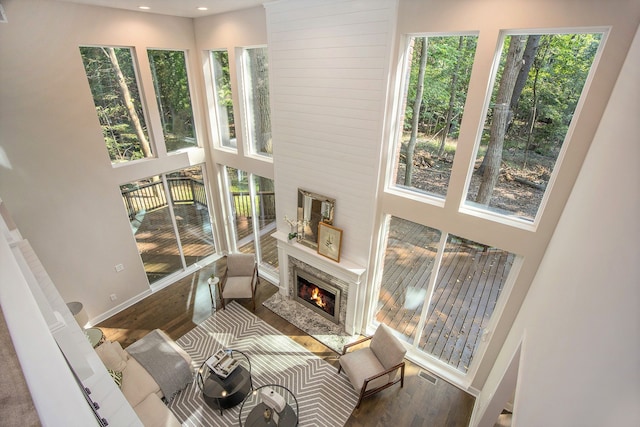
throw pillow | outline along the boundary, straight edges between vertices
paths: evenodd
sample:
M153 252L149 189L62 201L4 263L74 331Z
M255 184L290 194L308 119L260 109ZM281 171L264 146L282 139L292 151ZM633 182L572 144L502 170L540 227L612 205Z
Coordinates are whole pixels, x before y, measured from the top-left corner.
M120 388L122 387L122 383L123 373L118 371L110 370L112 369L107 369L112 378L118 387Z
M126 365L126 361L122 359L115 346L113 346L113 343L109 341L105 341L105 342L95 348L95 350L107 369L121 372L125 369Z

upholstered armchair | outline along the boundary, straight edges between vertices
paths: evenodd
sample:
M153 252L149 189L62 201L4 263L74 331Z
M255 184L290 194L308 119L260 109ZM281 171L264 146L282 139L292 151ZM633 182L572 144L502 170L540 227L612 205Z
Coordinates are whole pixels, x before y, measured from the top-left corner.
M226 256L227 266L225 273L218 283L219 294L223 311L225 308L225 299L252 299L253 311L255 311L255 292L259 281L257 265L254 254L240 254L230 254Z
M403 388L405 366L404 357L406 353L406 349L400 340L395 337L390 328L383 324L380 324L373 336L364 338L344 346L342 354L339 359L339 365L338 373L344 370L355 390L360 393L356 408L360 406L362 399L400 382ZM347 353L350 348L363 343L369 341L369 345ZM398 369L400 373L398 378Z

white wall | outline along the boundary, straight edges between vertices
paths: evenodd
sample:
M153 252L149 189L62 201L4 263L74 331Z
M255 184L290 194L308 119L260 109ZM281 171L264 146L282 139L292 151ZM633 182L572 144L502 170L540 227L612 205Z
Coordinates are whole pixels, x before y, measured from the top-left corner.
M480 409L486 405L520 340L524 336L515 404L514 426L623 426L640 425L640 288L640 251L637 240L640 235L640 169L637 162L640 157L640 80L640 32L636 32L635 40L619 78L577 182L523 306L477 403Z
M0 25L0 120L0 147L4 161L0 162L0 194L25 238L29 239L64 299L82 301L90 318L105 314L131 299L139 298L151 292L121 199L119 185L128 181L187 166L191 163L185 154L115 168L111 165L99 125L78 47L82 45L108 45L133 46L139 53L140 79L147 93L153 94L146 51L148 47L196 50L192 19L83 6L64 2L29 0L10 0L3 3L9 22ZM125 266L125 271L116 274L114 266L121 263ZM147 108L157 110L154 96ZM109 294L116 294L118 299L113 303Z
M396 1L378 0L365 2L346 0L337 1L299 0L276 2L267 6L269 42L271 96L277 209L280 218L297 216L297 189L301 188L336 199L334 226L343 229L342 257L366 267L368 262L376 203L385 106L396 12ZM283 232L289 233L289 226L281 220L277 227Z

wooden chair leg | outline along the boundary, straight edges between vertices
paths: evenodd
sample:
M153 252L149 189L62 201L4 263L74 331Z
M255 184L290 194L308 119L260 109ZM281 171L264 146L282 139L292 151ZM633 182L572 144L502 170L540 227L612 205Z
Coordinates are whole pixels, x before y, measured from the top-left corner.
M365 386L362 387L359 398L357 403L355 409L358 409L364 397L365 391Z

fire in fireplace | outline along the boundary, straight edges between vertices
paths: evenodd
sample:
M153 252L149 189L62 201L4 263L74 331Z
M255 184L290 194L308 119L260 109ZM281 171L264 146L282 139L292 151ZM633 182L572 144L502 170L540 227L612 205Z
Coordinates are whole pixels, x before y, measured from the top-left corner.
M340 303L340 290L305 272L296 268L294 269L296 286L295 299L307 307L335 323L339 323Z

